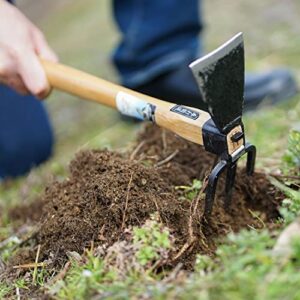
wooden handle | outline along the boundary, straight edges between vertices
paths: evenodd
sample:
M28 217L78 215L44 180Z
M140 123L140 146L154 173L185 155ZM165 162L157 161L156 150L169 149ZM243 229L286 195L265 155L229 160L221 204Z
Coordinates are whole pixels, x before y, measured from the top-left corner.
M76 69L60 64L51 62L41 59L42 64L46 73L49 82L52 87L65 92L69 93L87 100L94 101L111 107L116 108L116 98L118 93L122 91L135 97L143 99L151 104L165 106L165 102L155 98L139 93L97 77Z
M149 103L153 110L153 117L145 117L150 119L160 126L169 130L190 141L203 145L202 130L203 124L210 119L210 115L206 112L198 109L175 105L175 104L157 99L131 90L112 83L83 72L64 65L42 60L41 61L47 75L49 82L52 87L88 100L94 101L117 109L122 113L132 115L132 111L141 109L146 107L144 106Z

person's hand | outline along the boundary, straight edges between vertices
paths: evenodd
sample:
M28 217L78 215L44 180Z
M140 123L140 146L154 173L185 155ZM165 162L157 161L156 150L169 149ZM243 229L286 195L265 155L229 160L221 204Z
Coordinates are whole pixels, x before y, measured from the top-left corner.
M44 98L49 93L50 88L44 71L39 60L39 57L52 61L57 61L57 57L46 41L41 31L34 25L16 8L3 0L0 0L0 82L6 84L22 94L26 94L30 93L40 98Z

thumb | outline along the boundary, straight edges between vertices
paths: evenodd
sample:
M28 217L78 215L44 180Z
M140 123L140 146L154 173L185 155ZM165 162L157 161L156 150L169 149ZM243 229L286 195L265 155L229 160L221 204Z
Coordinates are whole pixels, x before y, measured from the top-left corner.
M58 57L50 47L44 37L43 33L38 30L36 30L33 35L33 37L35 48L36 53L42 58L53 62L57 62L58 61Z
M45 72L41 64L37 55L30 49L26 51L23 55L26 59L19 60L19 74L28 90L34 95L41 99L45 98L49 94L51 90L50 86L47 79Z

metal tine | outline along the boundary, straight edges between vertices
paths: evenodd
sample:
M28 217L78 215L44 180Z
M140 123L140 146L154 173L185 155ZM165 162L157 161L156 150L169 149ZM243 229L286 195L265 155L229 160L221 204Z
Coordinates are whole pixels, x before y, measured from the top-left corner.
M206 191L205 205L204 212L204 217L209 218L211 214L214 202L214 201L218 180L220 176L223 172L227 166L228 164L226 160L222 160L218 162L218 163L213 169L209 177L207 186Z
M225 200L224 205L225 209L228 209L230 207L232 198L232 194L234 186L236 174L237 167L237 163L233 163L233 164L228 165L227 172L225 190Z
M256 147L253 145L249 143L246 143L245 147L245 151L247 154L247 162L246 167L247 175L252 175L254 172L256 156Z
M233 163L227 161L223 159L216 164L211 173L208 179L208 185L207 183L206 193L204 213L205 218L208 220L212 212L217 185L220 176L224 171L227 168L226 184L225 189L225 204L224 202L225 209L229 208L231 204L232 194L235 181L237 166L237 161ZM250 143L246 143L245 148L245 153L247 153L247 174L252 175L254 171L255 162L256 156L256 147Z

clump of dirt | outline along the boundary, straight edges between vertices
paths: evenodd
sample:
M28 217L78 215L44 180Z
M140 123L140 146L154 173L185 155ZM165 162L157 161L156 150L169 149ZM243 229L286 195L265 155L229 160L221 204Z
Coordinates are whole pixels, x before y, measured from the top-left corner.
M224 179L220 178L214 209L210 220L206 220L202 217L203 211L203 194L196 195L193 200L183 199L183 191L175 187L191 185L194 179L203 180L210 171L215 159L214 156L204 151L202 147L184 140L168 132L153 126L147 126L139 136L134 150L123 155L105 150L86 151L78 153L70 165L70 176L62 182L54 182L47 187L43 196L38 201L43 204L39 228L34 237L35 245L41 245L41 259L46 260L50 258L54 266L59 267L66 263L68 250L81 253L93 243L97 245L111 245L115 242L126 239L126 229L131 226L141 226L153 213L157 213L161 222L170 229L175 238L175 246L169 264L173 265L180 262L187 268L192 268L196 253L213 255L219 239L231 231L238 231L249 226L259 228L266 226L273 226L273 222L279 215L278 210L282 197L269 182L265 174L257 173L250 177L246 176L244 169L238 169L231 207L227 210L223 209L224 195ZM23 263L34 261L34 254L29 254Z
M70 177L64 182L57 182L47 188L44 197L46 203L44 221L37 236L37 242L43 245L43 251L48 254L51 252L55 254L55 261L64 261L66 251L76 251L81 253L85 247L89 247L92 241L98 244L105 243L109 245L122 238L125 228L143 224L151 214L158 211L163 222L167 222L172 219L179 223L187 221L188 213L180 211L181 206L179 200L175 198L172 192L172 187L167 184L155 169L146 167L134 161L129 161L118 154L107 151L95 151L80 152L70 164Z

